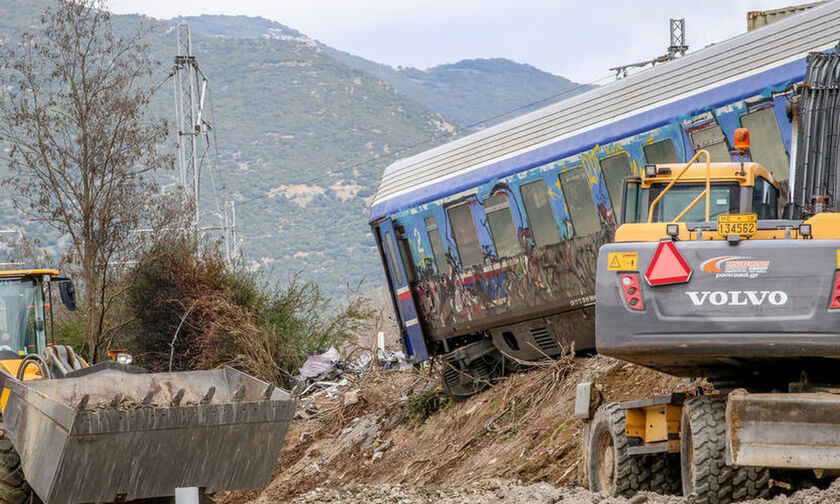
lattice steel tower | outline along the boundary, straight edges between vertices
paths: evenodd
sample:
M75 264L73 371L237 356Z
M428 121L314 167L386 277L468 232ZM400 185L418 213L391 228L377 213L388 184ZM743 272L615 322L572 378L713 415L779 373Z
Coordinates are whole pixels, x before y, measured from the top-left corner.
M191 50L191 40L189 26L184 22L177 27L177 52L175 57L174 76L178 149L179 183L185 195L185 200L194 206L192 228L198 230L200 222L200 176L201 164L199 160L199 145L202 141L202 136L211 129L210 125L204 118L203 110L205 95L207 88L207 80ZM209 142L205 136L204 143Z

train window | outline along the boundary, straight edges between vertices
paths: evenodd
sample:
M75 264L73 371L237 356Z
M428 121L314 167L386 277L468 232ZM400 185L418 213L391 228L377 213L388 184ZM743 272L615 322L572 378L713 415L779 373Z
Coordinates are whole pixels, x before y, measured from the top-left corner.
M678 163L679 159L672 140L670 139L666 139L643 147L645 156L646 162L650 164L657 164Z
M431 247L436 269L438 274L449 274L449 264L443 251L443 245L440 232L434 217L430 216L425 218L426 230Z
M397 244L409 284L417 281L417 277L415 265L413 261L408 240L404 237L404 229L400 227L401 228L395 228L397 235Z
M759 219L778 219L778 202L779 192L775 187L762 177L756 177L753 192L753 210L757 215Z
M606 183L610 199L614 208L617 208L620 202L623 181L626 176L632 175L632 168L630 162L629 156L625 154L620 154L600 160L600 164Z
M447 213L451 224L456 245L462 267L472 266L483 262L483 256L479 240L471 210L469 204L461 204L447 209Z
M386 231L385 238L387 253L391 262L392 268L394 272L395 276L396 284L400 286L403 282L400 269L397 261L392 238L390 232Z
M495 246L498 257L509 257L519 254L521 250L516 227L514 223L509 201L507 194L501 192L489 197L484 201L484 207L487 220Z
M727 146L725 137L721 129L716 123L710 126L690 133L694 151L703 149L708 151L711 158L711 162L731 162L731 157ZM705 162L705 157L701 156L697 161Z
M583 236L600 230L601 224L588 181L586 172L581 166L560 174L560 180L566 204L576 236Z
M531 235L537 247L548 245L561 241L561 237L558 230L554 214L551 208L545 184L543 180L539 180L521 186L520 191L523 200Z
M750 151L751 159L765 167L777 180L786 180L789 175L789 159L773 109L768 107L748 114L741 117L741 125L750 131Z

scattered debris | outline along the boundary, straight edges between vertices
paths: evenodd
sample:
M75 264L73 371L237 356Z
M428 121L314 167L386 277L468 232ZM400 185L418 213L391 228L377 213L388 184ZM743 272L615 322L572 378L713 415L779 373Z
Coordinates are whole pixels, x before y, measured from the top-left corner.
M396 369L400 370L407 369L413 365L407 361L405 354L401 351L389 352L383 349L378 349L378 355L379 359L382 364L380 369Z
M355 404L359 402L359 393L358 389L353 389L355 390L350 390L345 393L343 403L345 407Z
M324 351L310 353L300 369L300 376L302 380L307 380L312 379L318 381L326 381L333 380L340 377L343 373L342 369L345 361L334 347L331 347Z

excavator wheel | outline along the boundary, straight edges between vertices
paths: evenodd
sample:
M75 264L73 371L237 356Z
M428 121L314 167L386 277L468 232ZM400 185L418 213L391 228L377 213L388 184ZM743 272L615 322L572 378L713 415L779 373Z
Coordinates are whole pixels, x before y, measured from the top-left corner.
M717 397L700 396L689 400L684 405L681 426L681 465L683 492L684 497L694 495L696 504L727 504L733 501L732 485L734 468L726 465L724 457L725 449L725 400Z
M725 410L726 402L724 398L701 396L686 401L683 411L681 430L681 464L683 495L687 496L694 495L696 504L728 504L739 500L765 497L769 496L769 472L767 468L739 467L728 466L725 461L726 433Z
M733 496L735 501L751 499L770 499L770 480L769 469L756 467L738 467L736 471L733 481L734 492Z
M625 411L616 403L608 403L600 407L593 417L588 441L588 463L587 470L589 489L595 492L604 491L613 496L630 497L640 491L651 490L651 457L647 455L632 456L627 453L628 445L625 433Z
M0 421L0 503L5 504L22 504L28 501L31 495L34 495L24 477L20 463L20 459L11 442L6 436L5 426Z
M655 454L649 455L650 470L651 474L650 491L664 495L681 495L682 488L681 483L680 461L678 454L664 453L666 454Z

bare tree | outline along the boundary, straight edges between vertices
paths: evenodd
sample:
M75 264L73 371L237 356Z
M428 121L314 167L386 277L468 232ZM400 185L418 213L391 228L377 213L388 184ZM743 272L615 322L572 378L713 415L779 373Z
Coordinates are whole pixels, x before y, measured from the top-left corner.
M165 120L152 120L147 113L154 85L144 27L124 37L114 33L104 0L62 0L44 12L38 29L22 35L18 44L4 49L0 59L0 141L6 149L0 156L10 167L2 182L11 189L15 205L29 219L47 224L71 239L66 259L81 280L81 298L91 359L96 361L107 348L120 323L109 320L108 314L121 294L114 285L115 265L131 257L138 242L137 228L154 226L163 196L151 172L172 166L172 158L162 149L168 130Z

